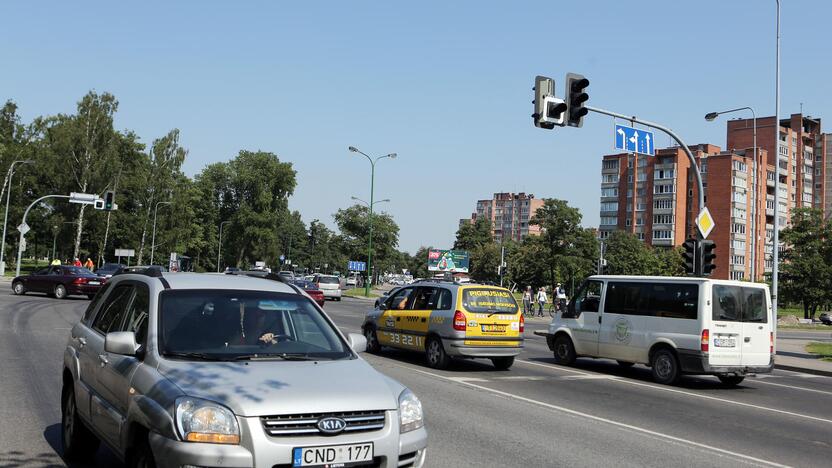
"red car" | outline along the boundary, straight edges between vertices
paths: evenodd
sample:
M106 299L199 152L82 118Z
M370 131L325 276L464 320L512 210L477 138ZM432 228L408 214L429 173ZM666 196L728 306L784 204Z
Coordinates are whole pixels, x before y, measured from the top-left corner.
M45 293L59 299L63 299L71 295L84 295L92 299L98 291L107 280L103 277L95 274L89 270L81 267L60 265L61 266L51 266L28 275L21 275L12 280L12 289L15 294L20 295L30 292L36 292Z
M297 286L303 289L319 306L324 307L325 301L324 293L313 282L304 280L295 280L291 282Z

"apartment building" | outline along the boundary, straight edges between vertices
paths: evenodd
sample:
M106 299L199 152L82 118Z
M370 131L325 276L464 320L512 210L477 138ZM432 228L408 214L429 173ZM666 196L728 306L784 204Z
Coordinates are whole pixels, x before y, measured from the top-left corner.
M492 199L478 200L476 206L476 211L468 218L461 219L460 224L473 222L481 218L491 221L493 238L498 242L509 239L520 241L528 235L539 235L540 227L536 225L530 225L530 221L538 209L542 207L545 202L541 199L536 199L533 194L522 193L494 193Z
M681 147L658 149L655 157L623 153L604 156L602 161L601 204L599 238L603 240L616 230L628 231L655 248L675 248L696 234L695 219L699 212L697 183L688 158ZM774 166L768 164L765 149L758 150L755 163L754 152L750 148L737 151L723 151L716 145L703 144L689 147L702 171L705 201L717 225L708 237L716 243L717 267L711 276L724 279L762 279L764 271L770 271L771 239L773 232L773 188Z
M785 227L792 208L799 207L814 207L824 209L828 217L830 200L827 194L829 178L824 172L828 159L827 154L828 146L824 146L825 139L821 131L821 119L793 113L789 118L781 119L779 123L779 153L775 147L774 124L775 118L771 116L757 119L757 145L768 153L768 164L778 167L781 188L785 195L786 210L780 211L780 225ZM753 119L736 119L727 122L727 146L728 150L753 148Z
M823 178L822 184L819 188L823 191L824 214L827 218L832 216L832 133L823 134L821 141L821 149L819 153L823 155L820 167ZM816 187L819 185L816 180ZM816 164L818 160L816 154ZM816 166L816 174L818 169Z

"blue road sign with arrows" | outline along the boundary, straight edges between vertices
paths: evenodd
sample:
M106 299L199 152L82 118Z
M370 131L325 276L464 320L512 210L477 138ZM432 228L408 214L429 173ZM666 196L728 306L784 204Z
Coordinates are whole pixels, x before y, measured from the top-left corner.
M348 264L348 270L351 271L366 271L366 262L356 261L349 261Z
M652 132L641 129L619 125L615 125L615 148L621 150L649 155L655 155L654 142L654 136Z

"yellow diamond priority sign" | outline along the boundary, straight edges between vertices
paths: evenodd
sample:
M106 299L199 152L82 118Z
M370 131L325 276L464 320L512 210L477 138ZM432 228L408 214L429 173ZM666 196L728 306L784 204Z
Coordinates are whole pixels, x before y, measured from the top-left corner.
M706 239L711 232L715 228L715 223L707 207L704 207L700 212L696 220L696 224L703 238Z

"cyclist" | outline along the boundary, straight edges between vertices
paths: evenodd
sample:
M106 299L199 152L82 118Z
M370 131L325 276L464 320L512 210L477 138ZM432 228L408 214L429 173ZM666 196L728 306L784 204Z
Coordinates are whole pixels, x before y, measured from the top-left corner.
M558 283L556 287L555 294L555 301L558 307L558 310L562 312L565 310L567 302L567 297L561 283Z

